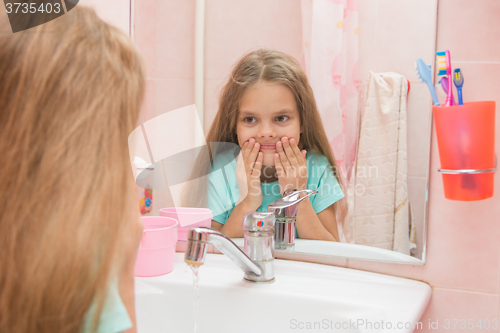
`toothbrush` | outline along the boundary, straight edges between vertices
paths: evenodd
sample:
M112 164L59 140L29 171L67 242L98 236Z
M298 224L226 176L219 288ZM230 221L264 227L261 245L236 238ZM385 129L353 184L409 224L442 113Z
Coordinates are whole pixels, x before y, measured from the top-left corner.
M448 50L447 50L443 52L436 52L436 65L438 72L438 76L442 75L446 75L450 84L448 85L448 89L446 101L444 106L452 106L453 95L452 86L451 81L452 83L451 70L451 63L450 54Z
M440 95L445 97L447 96L448 86L448 78L444 75L436 86L436 90L438 91ZM475 182L473 176L467 174L463 174L465 175L462 175L461 183L461 187L465 189L471 189L475 188ZM462 156L460 158L462 163L468 164L467 163L466 159ZM452 100L452 105L456 105L453 99Z
M459 105L463 105L462 91L462 87L464 82L464 79L463 74L460 68L458 68L454 70L454 83L456 87L458 96L458 101Z
M418 75L421 80L421 82L425 82L427 85L430 91L432 97L433 103L436 106L440 106L440 103L437 96L432 82L430 66L426 65L424 61L420 58L418 58L416 63L416 67Z
M437 66L439 71L437 75L442 75L446 74L447 76L443 77L440 82L443 89L447 90L447 97L445 105L446 106L454 105L454 100L452 92L451 73L451 64L450 60L449 51L443 52L437 52ZM462 174L461 181L461 188L468 190L471 190L476 188L475 180L473 176L469 174ZM462 164L468 169L469 167L469 156L465 152L461 151L459 153L459 158ZM459 105L463 105L461 98L461 89L463 82L463 77L461 74L459 69L459 85L457 85L457 89L459 100ZM464 147L464 139L459 135L457 139L459 143L459 146ZM443 66L443 56L444 54L446 67L444 68L438 66ZM460 85L460 89L458 88Z
M443 92L444 97L447 97L448 85L448 78L445 76L441 78L440 83L441 89L439 89L439 92ZM453 97L452 100L452 105L456 105L456 104Z

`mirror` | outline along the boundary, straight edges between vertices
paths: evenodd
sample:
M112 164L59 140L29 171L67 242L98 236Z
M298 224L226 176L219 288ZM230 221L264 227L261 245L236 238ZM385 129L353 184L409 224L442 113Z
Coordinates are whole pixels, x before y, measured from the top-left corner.
M314 91L319 108L332 105L337 112L347 113L346 130L342 148L344 163L345 179L356 173L354 168L356 152L352 148L357 146L358 85L367 80L371 71L375 73L394 72L402 75L411 83L406 112L407 126L407 194L411 207L411 218L414 228L411 236L416 245L410 255L370 245L378 235L368 235L364 241L350 239L351 243L339 243L302 239L297 242L294 252L299 253L416 264L423 264L425 260L425 246L427 211L428 175L430 149L431 107L430 98L425 86L419 82L413 66L416 59L421 56L428 64L434 64L437 11L437 0L415 1L396 5L390 0L314 0L233 1L205 0L202 63L202 89L195 88L195 99L205 134L207 134L218 108L218 97L236 61L249 50L258 47L266 47L284 52L296 58L305 68ZM340 43L344 58L333 62L325 68L315 68L314 59L322 52L321 43L333 37L345 40L346 34L350 40ZM334 84L331 91L323 90L316 77L321 71L326 72ZM322 114L324 126L328 136L338 132L341 125ZM167 68L171 59L156 56L154 65L157 71ZM179 38L169 38L173 33L156 25L156 38L162 33L170 34L167 39L185 47ZM188 23L196 28L192 4L182 10L190 17ZM380 204L373 201L372 206L363 208L369 216L374 215ZM184 48L192 53L186 58L191 61L198 57L191 48ZM143 29L140 24L135 24L134 34ZM354 226L361 229L364 223L370 223L369 219ZM140 49L144 42L144 38L136 41ZM351 184L362 184L351 177ZM168 6L173 7L173 3L159 8L165 11ZM177 44L170 44L163 47L175 48ZM193 148L200 138L194 138ZM342 102L345 111L339 110ZM147 66L152 67L146 56ZM194 32L191 26L187 31Z

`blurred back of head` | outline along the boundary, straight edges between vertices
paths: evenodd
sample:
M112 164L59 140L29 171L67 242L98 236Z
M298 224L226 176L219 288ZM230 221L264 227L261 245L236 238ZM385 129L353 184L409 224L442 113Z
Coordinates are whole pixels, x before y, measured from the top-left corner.
M0 17L0 179L0 332L80 332L91 303L97 303L96 319L100 311L109 285L121 261L122 245L132 219L138 219L137 203L133 196L135 187L129 160L127 137L136 125L144 90L144 72L141 59L127 36L100 20L92 10L78 6L63 16L40 26L13 34L6 17Z

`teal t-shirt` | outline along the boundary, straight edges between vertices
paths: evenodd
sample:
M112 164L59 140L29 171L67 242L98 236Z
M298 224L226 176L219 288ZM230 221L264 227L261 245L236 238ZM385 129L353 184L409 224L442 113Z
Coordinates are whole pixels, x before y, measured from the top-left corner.
M236 177L236 170L237 164L234 150L230 150L217 155L212 165L212 171L209 176L208 193L208 208L212 210L214 220L224 225L231 214L239 199L239 189ZM326 157L317 152L312 151L307 153L306 157L308 177L307 185L307 189L319 191L310 197L311 204L317 214L345 196L341 189L329 163ZM282 197L279 186L278 181L270 183L261 183L263 198L261 206L256 210L259 212L267 212L268 205Z
M116 333L125 331L131 328L132 324L125 306L122 301L118 291L117 283L112 283L108 296L103 307L97 328L96 333ZM95 309L95 304L91 306L91 307L87 316L83 332L88 333L92 332L91 329L93 316Z

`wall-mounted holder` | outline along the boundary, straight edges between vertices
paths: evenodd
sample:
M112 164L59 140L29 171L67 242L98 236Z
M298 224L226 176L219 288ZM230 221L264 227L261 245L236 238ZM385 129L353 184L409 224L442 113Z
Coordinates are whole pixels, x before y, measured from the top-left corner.
M495 154L495 166L494 168L486 169L480 169L482 170L474 169L452 170L444 169L438 169L438 173L439 172L443 174L475 174L488 173L492 173L496 172L497 168L497 159Z
M496 103L492 101L483 101L479 102L473 102L447 107L433 107L433 112L441 164L441 169L437 170L442 174L445 195L446 199L465 201L483 200L493 196L494 184L494 173L497 167L494 144L495 144L495 115Z

